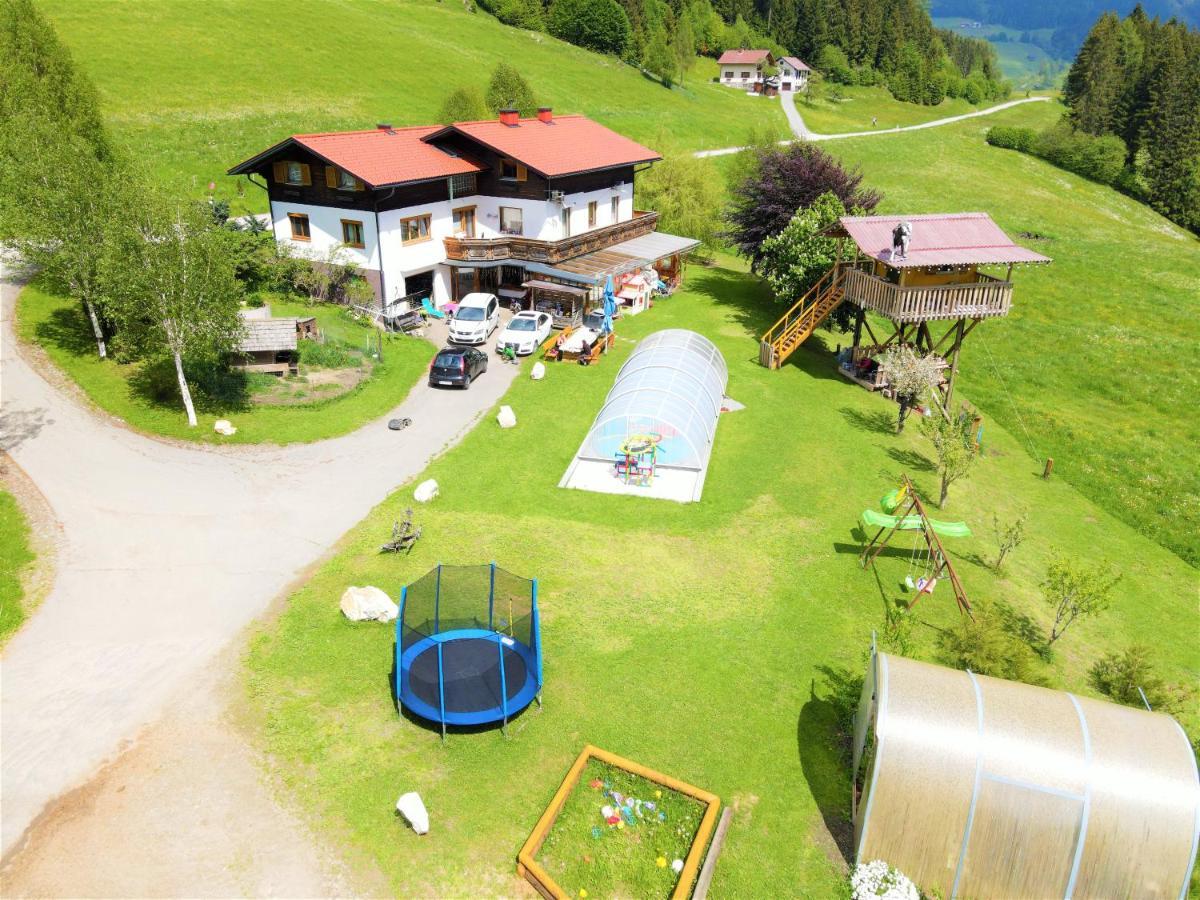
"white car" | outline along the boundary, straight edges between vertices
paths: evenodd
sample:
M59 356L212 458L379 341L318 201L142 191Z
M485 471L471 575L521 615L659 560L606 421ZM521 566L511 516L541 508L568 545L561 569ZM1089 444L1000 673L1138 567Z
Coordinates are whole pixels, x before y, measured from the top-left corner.
M449 340L454 343L475 345L483 344L499 325L499 302L496 296L490 293L472 292L462 298L449 322Z
M517 355L527 355L533 353L549 336L552 326L551 316L545 312L523 311L516 314L509 322L507 326L497 339L496 348L499 353L507 346L511 347Z

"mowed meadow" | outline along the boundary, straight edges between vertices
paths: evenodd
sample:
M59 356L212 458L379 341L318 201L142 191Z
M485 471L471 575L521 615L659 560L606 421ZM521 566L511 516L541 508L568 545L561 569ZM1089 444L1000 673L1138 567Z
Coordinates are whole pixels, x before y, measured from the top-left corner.
M1019 106L992 116L920 132L833 142L825 146L847 163L861 167L868 183L886 194L879 212L987 211L1012 238L1054 259L1052 265L1016 270L1013 311L1005 320L983 322L967 340L962 359L961 382L965 396L1018 437L1033 470L1048 456L1055 460L1054 476L1068 481L1083 494L1195 565L1200 565L1200 418L1195 411L1200 389L1200 344L1197 340L1197 316L1200 312L1200 240L1134 200L1033 157L987 145L983 135L994 124L1048 127L1064 112L1058 102Z
M517 65L540 101L564 112L579 112L650 146L665 140L685 151L736 145L765 117L787 129L780 105L712 83L718 67L712 59L699 59L680 85L668 89L631 67L544 35L505 27L471 3L412 0L312 0L284 5L266 0L46 0L41 5L101 94L104 112L116 134L137 150L159 175L200 196L215 181L218 195L234 199L234 209L266 211L265 196L255 187L236 195L245 180L224 177L225 170L293 133L369 128L380 122L401 125L435 123L445 96L460 85L485 86L495 65L503 61Z

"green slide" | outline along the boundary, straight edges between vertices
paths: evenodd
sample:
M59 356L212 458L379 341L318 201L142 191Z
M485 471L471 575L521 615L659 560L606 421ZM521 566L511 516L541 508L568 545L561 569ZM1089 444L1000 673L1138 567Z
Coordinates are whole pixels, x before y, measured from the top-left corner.
M867 526L882 528L889 528L897 525L902 530L920 530L921 526L920 516L914 515L905 516L902 520L896 516L884 514L868 508L862 515L862 520ZM929 518L930 525L937 534L946 537L966 537L972 535L965 522L943 522Z

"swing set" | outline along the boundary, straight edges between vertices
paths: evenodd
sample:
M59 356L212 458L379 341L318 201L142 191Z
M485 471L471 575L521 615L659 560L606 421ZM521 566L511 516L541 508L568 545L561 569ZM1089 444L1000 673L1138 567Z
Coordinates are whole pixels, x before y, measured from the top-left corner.
M939 537L939 528L945 533L945 524L930 519L923 504L907 475L902 475L901 486L884 497L882 503L890 515L903 507L899 514L875 518L887 520L865 546L859 558L860 566L864 568L873 562L899 530L913 531L918 535L914 540L908 573L905 578L905 586L916 594L906 608L911 609L923 595L932 594L938 583L944 576L950 582L960 612L973 618L972 607L961 582ZM864 520L870 524L877 524L872 518L864 516Z

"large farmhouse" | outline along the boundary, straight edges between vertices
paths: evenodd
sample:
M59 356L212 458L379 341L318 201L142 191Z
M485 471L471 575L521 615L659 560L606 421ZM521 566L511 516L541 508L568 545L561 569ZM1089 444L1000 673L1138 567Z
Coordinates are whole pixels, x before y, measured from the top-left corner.
M319 261L340 246L346 260L358 267L385 305L428 298L438 306L480 289L530 300L539 286L564 301L597 295L610 275L615 277L665 259L678 266L679 255L697 247L697 241L654 232L658 214L634 209L634 183L637 172L661 158L659 154L581 115L554 115L545 107L532 119L506 109L494 120L400 128L384 125L365 131L294 135L229 170L244 175L267 191L275 239L299 254Z

